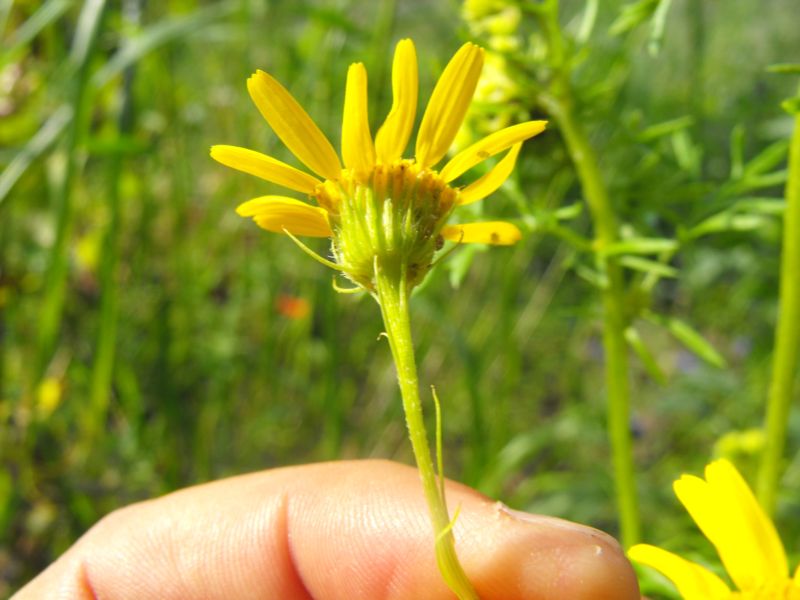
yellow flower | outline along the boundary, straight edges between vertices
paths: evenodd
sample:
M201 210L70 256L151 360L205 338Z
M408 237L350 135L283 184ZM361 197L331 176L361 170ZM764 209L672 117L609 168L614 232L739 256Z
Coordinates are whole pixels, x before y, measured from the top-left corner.
M484 50L471 43L464 44L449 62L435 87L418 129L414 159L402 158L415 122L418 91L417 57L413 43L407 39L397 43L392 72L393 105L373 141L369 126L367 99L367 73L362 63L352 64L348 70L344 104L340 160L332 145L290 93L270 75L259 70L248 81L248 90L256 106L283 143L317 177L256 151L222 144L211 148L211 156L220 163L306 195L315 205L290 197L270 195L251 200L237 207L240 215L253 218L263 229L298 236L331 237L335 266L359 285L373 292L375 268L401 268L409 289L422 280L444 239L456 242L511 245L521 238L518 228L508 222L492 222L446 225L451 213L458 206L477 201L496 191L512 172L523 141L545 130L545 121L530 121L499 130L458 153L439 171L433 169L447 153L467 111L483 65ZM452 183L483 160L506 150L505 156L486 174L463 188Z
M739 591L732 591L722 579L704 567L659 548L644 544L636 545L629 550L629 557L633 560L656 569L672 581L685 600L718 600L729 599L772 600L800 600L800 567L795 573L794 578L790 579L787 557L774 525L760 506L744 479L729 461L723 459L710 463L705 469L705 480L689 475L684 475L674 483L675 493L703 533L714 545L725 568Z

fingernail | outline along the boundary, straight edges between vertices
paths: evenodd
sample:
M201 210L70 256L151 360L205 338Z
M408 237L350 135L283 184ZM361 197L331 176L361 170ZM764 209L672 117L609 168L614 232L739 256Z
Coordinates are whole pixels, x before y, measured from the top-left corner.
M509 507L501 502L496 502L495 507L498 512L521 522L539 525L585 536L595 541L606 543L614 547L619 547L618 541L610 535L600 530L556 517L534 514L513 509Z

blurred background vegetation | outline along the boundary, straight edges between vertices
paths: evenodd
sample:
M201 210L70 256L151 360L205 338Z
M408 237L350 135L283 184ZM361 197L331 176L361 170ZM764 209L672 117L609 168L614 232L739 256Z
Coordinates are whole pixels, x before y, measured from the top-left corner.
M208 159L211 144L234 143L294 162L250 102L244 81L258 67L284 82L332 140L337 141L347 64L363 60L369 72L373 128L390 106L390 58L396 40L411 36L419 50L423 104L443 66L462 41L473 37L455 0L301 0L163 1L0 0L0 528L0 595L8 594L49 563L96 520L116 507L201 481L274 466L343 458L384 457L411 463L391 359L372 299L334 293L330 273L312 262L284 237L265 234L232 212L239 202L271 191L269 184L226 169ZM625 232L679 241L680 251L664 257L666 279L638 304L691 325L710 345L688 342L649 321L636 324L661 373L633 358L633 427L645 540L712 559L712 553L672 495L671 481L683 472L699 472L711 456L728 455L751 478L758 454L775 325L781 209L791 118L779 106L796 88L796 79L767 72L768 65L798 60L796 0L774 0L766 5L748 0L604 2L588 28L585 1L562 1L562 25L585 49L573 76L580 119L590 136ZM587 261L554 222L568 221L569 232L592 237L578 184L557 127L525 145L515 179L479 208L488 216L515 220L528 232L522 243L508 249L457 251L425 284L412 306L422 383L435 383L443 404L447 473L518 508L565 517L617 532L605 424L600 309ZM794 413L777 523L791 554L800 551L800 419ZM468 121L476 130L498 116L489 95ZM524 97L503 105L503 118L540 114ZM520 32L535 49L536 30Z

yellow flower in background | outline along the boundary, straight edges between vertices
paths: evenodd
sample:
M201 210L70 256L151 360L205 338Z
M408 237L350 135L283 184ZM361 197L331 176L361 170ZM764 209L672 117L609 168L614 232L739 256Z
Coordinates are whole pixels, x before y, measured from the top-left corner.
M684 475L674 483L675 493L703 533L714 545L725 568L738 591L732 591L722 579L704 567L662 549L645 544L633 545L628 554L632 560L656 569L672 581L685 600L721 600L725 599L774 600L800 600L800 567L795 573L794 578L790 578L786 554L774 525L758 503L744 479L729 461L723 459L710 463L705 469L705 480L691 475Z
M545 130L545 121L530 121L499 130L456 154L439 172L434 168L446 155L461 125L478 82L484 59L484 50L471 43L464 44L447 65L435 87L418 129L414 159L402 157L413 130L417 107L418 87L417 57L413 43L406 39L397 44L392 71L393 105L374 138L369 128L366 71L362 63L352 64L348 70L344 104L340 159L332 145L290 93L270 75L260 70L248 79L248 90L256 106L283 143L315 176L258 152L234 146L220 145L211 148L211 156L220 163L304 194L316 204L285 196L263 196L244 203L236 209L241 216L252 217L261 228L294 236L331 237L336 267L365 289L374 291L375 264L402 266L409 289L421 281L443 241L507 245L515 243L522 237L517 227L505 221L446 225L454 208L477 201L496 191L512 172L523 141ZM463 187L453 183L466 172L489 157L508 151L484 176Z

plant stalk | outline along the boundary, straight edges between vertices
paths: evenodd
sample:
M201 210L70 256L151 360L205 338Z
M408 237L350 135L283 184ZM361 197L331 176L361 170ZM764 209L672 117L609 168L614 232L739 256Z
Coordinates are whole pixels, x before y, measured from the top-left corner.
M444 495L444 486L440 484L434 466L427 437L419 393L419 385L412 339L408 306L409 290L406 281L405 264L380 264L376 261L375 270L376 294L381 310L396 369L409 436L422 483L432 522L435 538L435 549L438 567L447 584L460 600L478 600L478 596L468 579L456 555L451 523Z
M759 472L758 495L761 504L770 516L775 512L778 486L783 469L783 461L792 396L793 386L797 373L798 357L800 350L800 113L795 118L794 128L789 152L788 177L786 188L786 209L784 214L778 319L776 326L773 365L766 415L766 443Z
M57 192L57 219L55 240L49 254L45 282L44 296L37 329L36 354L33 366L32 389L38 384L46 369L56 345L62 318L69 274L68 247L72 230L74 211L72 195L74 182L80 165L77 152L86 123L86 116L90 108L89 71L92 53L105 7L105 0L89 0L84 3L71 49L69 67L74 69L74 77L71 104L73 115L67 130L64 148L66 159L65 171Z
M600 171L598 158L575 114L570 73L570 67L559 21L559 0L547 0L534 11L548 40L548 50L553 74L547 90L537 93L537 99L542 108L552 116L558 125L575 168L594 224L595 239L593 244L599 271L606 275L606 285L601 289L603 308L603 339L607 396L607 425L612 457L621 542L626 548L638 543L640 536L640 520L634 468L630 422L629 358L625 332L627 324L624 283L621 267L616 257L604 254L603 250L613 244L618 239L618 223L606 186Z

